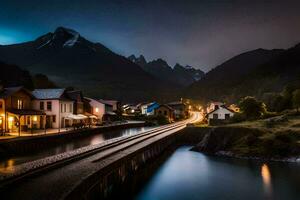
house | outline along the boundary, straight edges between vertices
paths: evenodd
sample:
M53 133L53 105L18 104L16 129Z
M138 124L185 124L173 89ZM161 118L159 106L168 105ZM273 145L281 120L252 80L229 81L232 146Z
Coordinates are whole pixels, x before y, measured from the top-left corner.
M104 121L113 121L116 115L113 111L113 105L107 103L107 102L100 99L100 100L93 99L91 98L85 97L89 102L91 110L90 111L91 114L97 117L97 123L100 123Z
M162 116L166 117L169 122L173 122L175 118L175 116L174 109L173 109L169 106L165 104L161 105L159 105L156 109L155 107L154 115L157 116Z
M65 89L61 88L57 89L37 89L32 92L32 93L35 98L32 103L34 109L39 110L46 113L46 128L58 128L58 129L71 126L73 122L73 119L77 117L73 115L73 100L70 99Z
M113 105L112 106L112 110L115 112L121 110L121 103L119 101L115 100L106 100L100 99L100 101L105 102L107 104Z
M188 108L186 104L185 104L180 101L175 101L177 102L171 102L167 104L170 107L174 110L175 117L176 119L180 119L187 118L189 114Z
M77 90L75 91L68 91L66 92L68 96L68 98L72 100L73 102L73 114L84 114L84 100L85 102L83 95L81 91Z
M215 110L221 106L222 106L225 104L221 102L210 102L210 103L207 108L207 113L209 113L213 111L214 110Z
M126 104L122 106L123 110L126 115L135 115L136 113L140 113L139 108L138 109L137 105L130 104Z
M35 109L32 105L32 101L34 98L30 91L22 87L11 87L9 88L1 88L0 95L0 125L2 132L19 132L19 136L21 132L27 132L33 129L44 129L46 121L45 112Z
M114 107L113 105L104 100L100 100L102 99L98 100L100 102L104 104L105 106L105 112L102 118L103 123L104 122L108 122L115 121L117 120L117 116L115 112Z
M147 116L152 115L156 114L155 113L155 109L159 107L159 104L156 102L150 102L152 103L147 103L140 106L141 112L142 114Z
M208 123L211 125L221 124L222 123L229 119L233 116L235 112L224 105L220 105L222 106L216 106L215 109L208 113L207 112Z

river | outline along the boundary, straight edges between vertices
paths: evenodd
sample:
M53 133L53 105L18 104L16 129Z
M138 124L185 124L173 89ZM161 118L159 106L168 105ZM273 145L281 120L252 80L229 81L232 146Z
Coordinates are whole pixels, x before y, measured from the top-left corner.
M255 161L224 158L206 155L201 153L189 151L191 147L185 146L179 148L168 158L163 163L154 173L148 181L143 185L141 190L137 192L134 198L136 200L255 200L269 200L273 199L284 200L300 200L300 164L292 163L285 163L273 162L267 163L259 161Z

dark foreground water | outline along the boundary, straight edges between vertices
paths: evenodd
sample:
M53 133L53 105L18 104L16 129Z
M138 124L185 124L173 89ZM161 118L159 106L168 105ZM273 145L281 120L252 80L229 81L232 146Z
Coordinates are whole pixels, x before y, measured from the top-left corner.
M251 200L270 199L287 200L291 199L300 200L300 164L282 163L267 163L242 160L221 158L212 156L208 156L200 153L189 151L190 147L180 147L163 163L141 190L135 197L136 200L238 200Z
M25 155L14 156L2 159L0 159L0 173L9 173L14 170L14 166L27 162L45 157L54 155L66 152L73 150L90 145L95 145L103 142L107 140L119 137L126 136L134 135L151 129L155 127L140 127L136 128L130 128L121 130L117 130L96 134L88 135L85 137L81 137L77 139L71 140L69 142L61 143L57 144L59 145L49 147L46 149Z

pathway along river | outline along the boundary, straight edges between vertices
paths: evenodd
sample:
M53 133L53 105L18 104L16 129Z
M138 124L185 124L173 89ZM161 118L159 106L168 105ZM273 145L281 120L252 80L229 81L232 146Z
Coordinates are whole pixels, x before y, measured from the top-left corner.
M154 173L142 188L135 196L134 200L255 200L269 200L273 199L280 200L300 200L300 164L292 163L279 163L277 162L267 163L256 161L243 160L223 158L205 155L201 153L189 151L190 147L185 146L177 149Z
M32 153L29 155L25 155L13 157L6 158L2 160L0 160L0 173L8 173L14 169L14 166L27 162L39 159L45 157L54 155L66 152L86 146L98 144L110 139L116 138L118 137L134 135L156 127L139 127L137 128L132 128L120 130L111 131L97 134L89 135L83 138L79 138L63 144L60 143L58 146L52 146L45 150L34 153Z

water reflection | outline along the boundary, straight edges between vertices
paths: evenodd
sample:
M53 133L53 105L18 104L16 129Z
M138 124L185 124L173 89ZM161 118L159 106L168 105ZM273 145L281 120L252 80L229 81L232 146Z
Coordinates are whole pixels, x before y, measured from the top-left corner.
M263 164L261 168L261 174L263 182L264 190L266 198L267 199L272 199L272 191L271 176L269 168L267 164Z
M8 162L0 163L0 173L5 173L3 174L7 173L11 173L15 170L14 169L15 164L14 166L15 161L13 159L9 159L9 160L6 161Z
M226 199L231 200L283 200L299 200L300 198L298 183L300 183L300 175L298 178L297 174L300 174L300 167L296 164L279 163L275 162L263 164L258 161L254 161L214 157L195 152L189 151L190 147L180 147L159 167L145 183L141 189L136 190L133 199L138 200L170 199L175 200L222 200ZM122 194L125 198L126 194ZM290 173L292 169L293 173Z
M137 128L131 128L122 130L118 130L102 133L91 135L87 135L87 136L83 138L79 138L62 144L61 143L56 146L51 147L47 147L47 149L42 150L38 152L25 155L19 155L21 156L7 158L3 160L0 160L0 173L9 173L13 171L15 166L27 162L39 159L48 156L50 156L74 150L86 146L99 144L107 140L119 137L135 135L153 128L155 127L139 127Z

